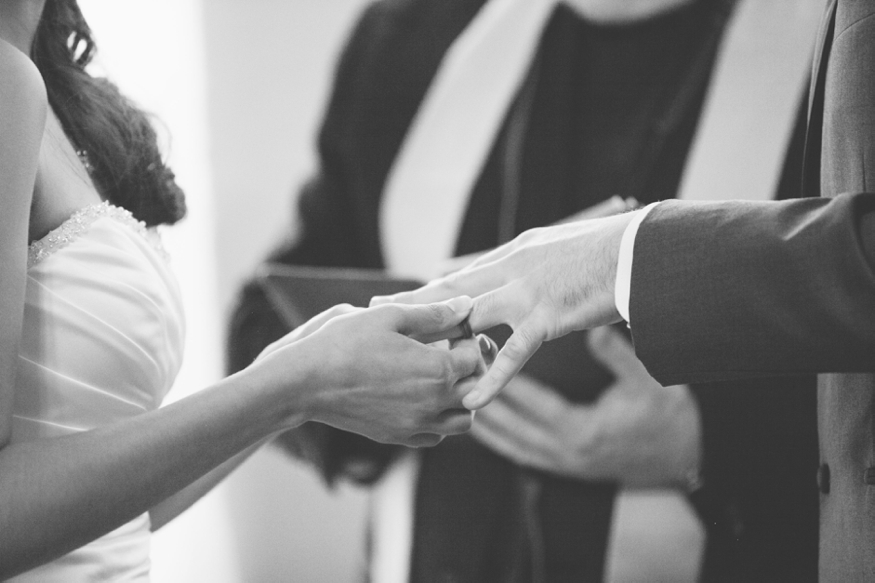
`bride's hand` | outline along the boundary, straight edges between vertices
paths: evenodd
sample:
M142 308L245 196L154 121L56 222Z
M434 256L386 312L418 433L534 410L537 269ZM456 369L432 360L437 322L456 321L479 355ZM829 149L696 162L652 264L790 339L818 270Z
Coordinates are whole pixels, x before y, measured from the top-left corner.
M366 309L343 307L334 308L334 313L317 316L321 321L305 324L306 328L299 333L293 332L267 349L251 367L268 376L262 381L287 390L293 387L294 405L303 411L305 420L313 420L367 436L374 440L415 446L434 445L445 435L465 432L471 427L472 413L463 407L461 401L486 369L479 339L473 338L453 342L451 347L426 344L444 338L459 336L458 327L471 311L471 299L465 297L428 305L387 305Z
M313 317L282 337L265 347L255 360L257 361L276 351L290 344L306 337L313 333L320 328L326 323L335 317L363 310L349 304L338 304Z

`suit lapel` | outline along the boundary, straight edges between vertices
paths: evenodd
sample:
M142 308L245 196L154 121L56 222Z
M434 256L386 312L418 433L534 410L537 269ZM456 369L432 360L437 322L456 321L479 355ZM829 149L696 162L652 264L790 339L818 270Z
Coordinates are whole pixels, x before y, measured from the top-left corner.
M824 96L827 65L834 33L836 8L837 0L830 0L827 6L825 16L816 41L809 97L809 110L805 141L802 191L802 195L806 197L813 197L820 196L820 176Z
M829 0L821 26L817 36L813 57L811 81L809 96L809 120L810 118L812 105L821 70L825 67L827 54L823 54L825 50L828 51L828 45L826 41L827 36L831 36L834 22L837 0Z

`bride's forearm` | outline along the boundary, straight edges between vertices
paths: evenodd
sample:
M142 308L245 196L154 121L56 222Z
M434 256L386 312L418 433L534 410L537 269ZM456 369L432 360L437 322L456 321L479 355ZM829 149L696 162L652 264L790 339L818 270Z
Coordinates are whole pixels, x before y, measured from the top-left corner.
M65 437L12 444L0 452L0 580L50 561L110 531L146 511L203 476L233 456L281 431L305 421L305 391L289 391L244 372L169 406L113 425ZM286 378L285 387L303 387L306 378Z
M227 460L198 479L174 494L158 503L149 510L151 527L152 532L157 531L188 509L220 483L263 445L271 440L270 437L259 441Z

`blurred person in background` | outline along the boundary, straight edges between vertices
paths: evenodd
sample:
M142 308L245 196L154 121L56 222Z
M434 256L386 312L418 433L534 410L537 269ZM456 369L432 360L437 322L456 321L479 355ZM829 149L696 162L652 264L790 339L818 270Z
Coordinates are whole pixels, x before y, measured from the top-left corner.
M633 3L581 0L553 3L468 0L383 0L367 6L337 66L334 89L319 137L319 171L299 194L299 229L266 260L293 265L386 268L392 273L428 279L456 265L448 259L486 251L527 229L554 223L586 210L610 207L613 194L645 203L676 196L690 155L721 41L737 3L731 0L656 0ZM369 576L373 583L603 581L618 487L669 488L687 496L708 530L702 581L815 581L817 574L817 463L814 379L807 376L733 382L731 390L712 384L662 387L644 371L622 329L605 328L591 334L577 333L544 345L494 403L478 412L472 434L445 439L438 447L415 451L386 446L318 424L307 424L279 438L289 452L314 464L329 485L343 478L375 487L369 541ZM621 548L620 562L643 560L644 580L695 578L699 560L688 531L672 546L673 523L642 527L644 535ZM246 366L266 344L287 331L258 284L245 287L231 324L228 361L232 371ZM775 198L794 196L799 190L804 111L802 82L792 99L793 119L775 174L780 177ZM454 78L473 99L455 102L469 117L446 122L431 104L453 102ZM494 82L491 69L517 58L523 62L518 83ZM445 126L459 134L447 149L428 141ZM522 21L543 19L534 32L512 18L512 10L523 10ZM755 412L742 407L752 393L762 404ZM497 119L477 137L475 127L492 114ZM645 558L666 549L672 551L656 565ZM501 344L508 330L496 329L489 332ZM499 48L480 52L497 35ZM474 75L462 65L480 59ZM514 53L529 34L530 49Z

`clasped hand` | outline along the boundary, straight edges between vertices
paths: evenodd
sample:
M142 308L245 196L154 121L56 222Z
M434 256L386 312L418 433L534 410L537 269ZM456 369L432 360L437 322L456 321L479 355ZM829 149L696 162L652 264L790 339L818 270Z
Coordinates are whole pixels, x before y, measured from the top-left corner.
M462 433L470 429L473 414L462 405L462 400L486 369L483 350L489 346L475 338L454 340L449 343L429 344L459 335L459 325L469 315L472 304L470 298L462 297L438 304L413 306L389 305L366 309L343 305L336 306L317 316L265 349L252 366L262 369L282 391L304 363L301 400L295 410L304 412L304 416L292 416L288 429L308 419L367 436L377 441L417 446L435 445L446 435Z

